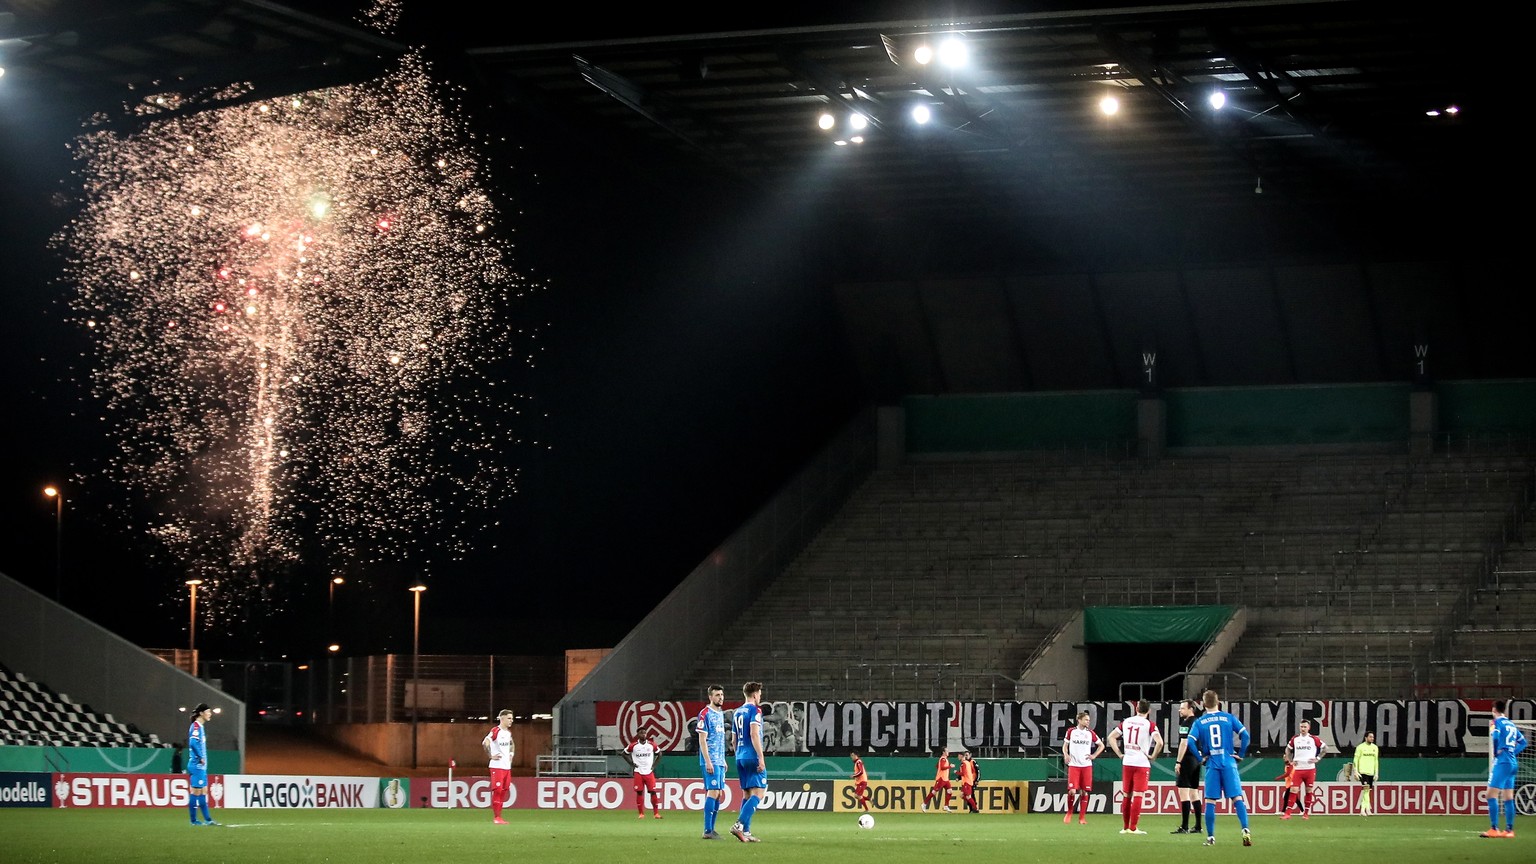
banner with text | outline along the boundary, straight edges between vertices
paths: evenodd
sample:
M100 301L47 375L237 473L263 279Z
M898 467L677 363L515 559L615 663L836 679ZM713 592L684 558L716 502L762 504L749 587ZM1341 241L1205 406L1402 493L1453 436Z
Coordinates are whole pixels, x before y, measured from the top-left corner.
M7 772L0 772L0 808L21 807L52 807L52 802L50 785L51 775L39 773Z
M520 778L514 777L502 806L517 809L584 810L622 810L635 808L637 800L632 778ZM412 788L425 789L426 806L435 808L480 809L490 808L491 786L489 777L415 779ZM829 811L833 809L833 783L829 781L786 781L776 783L771 780L761 809L811 811ZM701 780L657 779L663 810L702 811L705 794ZM729 780L725 785L722 809L735 810L743 798L737 781ZM647 793L643 805L646 812L651 811L651 801Z
M1089 711L1094 729L1103 737L1135 709L1132 702L966 702L944 701L884 702L790 702L764 703L764 745L768 755L810 754L845 754L852 750L875 754L920 753L996 748L1026 753L1057 749L1079 711ZM1428 699L1424 700L1306 700L1231 702L1223 706L1247 726L1252 737L1251 751L1280 751L1306 719L1335 753L1348 752L1372 731L1384 755L1424 754L1469 755L1486 753L1492 700ZM662 749L672 752L697 751L695 722L704 702L602 701L596 703L598 742L603 749L619 751L645 728L653 730ZM1177 703L1153 703L1151 716L1168 742L1177 743ZM1514 720L1536 720L1536 700L1510 699L1508 714Z
M932 789L932 782L912 781L872 780L868 783L868 796L871 813L913 813L922 812L925 797ZM1025 801L1031 785L1028 781L987 781L978 785L974 793L978 809L983 814L1021 813L1026 811ZM852 781L834 781L833 810L839 812L863 812ZM947 799L941 791L929 804L930 810L948 806L957 811L963 810L960 785L955 782Z
M1372 796L1372 812L1377 815L1477 815L1486 813L1485 783L1379 783L1375 784ZM1316 797L1309 804L1310 815L1359 815L1361 785L1349 783L1320 783ZM1244 797L1251 814L1279 814L1284 801L1284 784L1271 782L1244 784ZM1143 814L1179 815L1180 811L1177 789L1172 783L1152 783L1143 794ZM1536 814L1536 784L1525 784L1516 796L1523 799L1521 814ZM1231 813L1230 803L1222 801L1217 812ZM1114 797L1117 802L1122 799L1121 784L1116 782Z
M380 792L388 786L377 777L355 777L289 775L223 775L223 800L218 806L234 809L248 808L263 809L330 809L375 808L380 806Z
M56 808L147 807L186 807L189 799L188 774L64 773L56 773L51 775L52 806ZM223 775L209 775L209 804L214 807L222 807Z

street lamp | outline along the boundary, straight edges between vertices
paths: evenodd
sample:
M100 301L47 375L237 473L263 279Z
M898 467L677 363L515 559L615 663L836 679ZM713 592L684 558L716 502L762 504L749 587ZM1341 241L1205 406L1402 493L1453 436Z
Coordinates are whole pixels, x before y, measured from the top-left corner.
M327 646L326 670L327 674L326 689L326 722L335 723L335 715L334 697L337 686L337 681L334 669L334 663L336 655L340 650L340 644L332 643Z
M333 694L337 684L334 672L334 662L336 654L340 651L340 645L335 640L334 609L335 587L346 583L342 576L334 576L328 583L327 637L331 640L327 646L328 654L326 668L327 672L326 687L327 722L334 722L334 707Z
M198 665L195 644L196 621L197 587L203 583L202 579L195 578L187 580L185 584L189 587L189 651L191 655L192 673L195 678L198 674Z
M60 488L51 485L44 488L43 493L48 497L54 499L56 507L56 601L62 603L62 509L64 501L64 496Z
M420 696L419 683L419 642L421 595L428 588L419 582L409 588L414 597L413 650L412 678L412 769L418 768L418 721Z
M340 576L335 576L329 581L328 588L328 613L327 624L328 634L333 641L335 639L334 626L334 604L335 590L336 586L341 585L345 583L345 579Z

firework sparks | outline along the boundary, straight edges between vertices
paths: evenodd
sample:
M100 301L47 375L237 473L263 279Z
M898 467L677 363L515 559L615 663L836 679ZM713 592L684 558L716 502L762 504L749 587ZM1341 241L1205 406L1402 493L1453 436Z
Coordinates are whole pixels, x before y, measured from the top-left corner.
M514 354L530 365L538 345L534 328L511 323L511 304L531 287L512 270L468 132L415 55L385 79L167 119L131 136L95 131L76 142L84 186L83 211L55 239L64 252L73 312L94 340L93 382L119 446L111 467L153 504L152 532L189 574L203 578L211 604L248 598L253 575L297 562L354 572L377 560L407 564L415 573L464 552L476 518L515 486L505 451L517 441L507 425L519 399L491 369Z
M403 9L403 0L371 0L367 8L358 17L359 22L382 33L391 33L398 23Z

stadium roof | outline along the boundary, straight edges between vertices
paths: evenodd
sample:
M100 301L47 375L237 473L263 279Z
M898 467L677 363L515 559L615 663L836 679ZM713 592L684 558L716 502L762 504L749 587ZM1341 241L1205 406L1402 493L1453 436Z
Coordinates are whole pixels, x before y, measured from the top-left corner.
M1086 7L1038 2L1028 12L856 20L861 3L841 13L780 8L758 20L805 22L794 26L727 27L718 14L657 13L644 27L602 22L543 28L493 7L462 14L447 3L434 27L510 107L537 109L570 134L598 141L630 160L673 165L774 190L858 218L971 222L1033 214L1091 213L1135 220L1147 213L1253 205L1256 199L1310 205L1344 200L1401 203L1454 200L1483 178L1507 141L1493 100L1507 56L1498 50L1497 29L1418 4L1321 0ZM153 116L215 104L207 98L235 81L254 86L241 98L263 98L374 76L393 64L419 32L396 40L377 36L355 17L325 17L263 0L17 0L0 17L0 54L8 89L29 95L31 104L79 117L94 112ZM958 68L914 60L915 50L953 38L964 44L968 63ZM1119 98L1119 113L1105 117L1098 104L1105 95ZM845 124L855 115L868 124L853 144ZM931 114L923 126L910 117L919 105ZM834 129L817 127L823 112L833 115ZM1207 100L1217 91L1227 103L1218 111ZM170 107L152 100L174 90Z

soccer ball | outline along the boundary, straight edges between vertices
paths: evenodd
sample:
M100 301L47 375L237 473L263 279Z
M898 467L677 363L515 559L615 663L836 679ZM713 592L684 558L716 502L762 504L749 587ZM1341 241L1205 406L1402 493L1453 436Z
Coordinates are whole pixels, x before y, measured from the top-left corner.
M863 829L872 829L874 825L874 821L873 816L867 813L860 816L858 820L859 827Z

